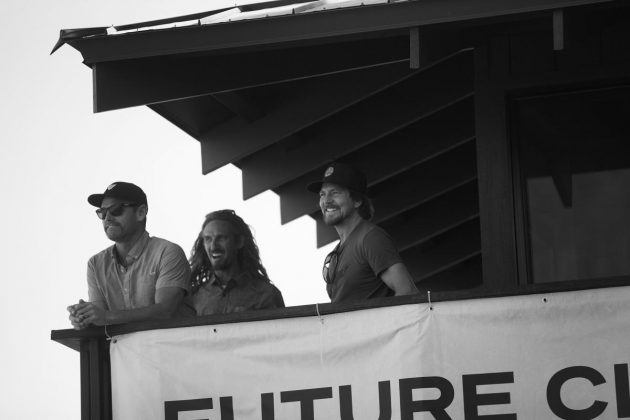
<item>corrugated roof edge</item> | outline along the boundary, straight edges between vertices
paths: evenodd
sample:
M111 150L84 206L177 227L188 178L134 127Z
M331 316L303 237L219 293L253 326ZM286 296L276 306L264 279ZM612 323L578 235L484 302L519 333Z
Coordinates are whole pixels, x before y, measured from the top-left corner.
M117 26L113 26L116 30L120 31L132 29L137 29L146 26L152 26L173 23L180 21L201 19L208 16L226 11L227 10L237 7L242 11L252 11L292 4L296 2L296 0L274 0L271 1L247 5L233 5L229 7L208 11L198 13L162 19Z
M60 30L59 38L52 50L50 54L52 54L67 42L76 39L82 38L88 36L103 35L107 35L107 27L94 27L90 28L64 29Z
M134 23L125 25L113 26L118 31L123 31L137 29L148 26L176 23L185 20L198 20L233 8L235 6L208 11L156 20ZM59 38L51 51L51 55L62 46L69 41L89 36L109 35L107 31L108 27L94 27L92 28L61 29ZM297 0L274 0L272 1L246 5L238 6L241 11L252 11L292 4Z

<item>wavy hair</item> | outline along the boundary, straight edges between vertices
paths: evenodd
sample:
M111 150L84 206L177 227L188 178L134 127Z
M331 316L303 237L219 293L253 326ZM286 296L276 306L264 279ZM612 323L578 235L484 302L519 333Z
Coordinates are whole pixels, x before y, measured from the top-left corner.
M375 211L372 201L367 195L357 191L349 190L350 197L356 202L361 201L362 204L357 208L357 212L363 219L368 221L371 220L374 215Z
M238 250L237 257L237 261L242 271L257 279L270 283L266 270L262 264L259 254L259 250L250 228L233 210L217 210L206 215L199 234L194 244L189 261L191 268L191 281L192 291L194 292L203 284L210 279L213 273L213 269L208 257L204 248L203 231L207 224L216 220L224 221L230 224L234 235L243 237L243 247Z

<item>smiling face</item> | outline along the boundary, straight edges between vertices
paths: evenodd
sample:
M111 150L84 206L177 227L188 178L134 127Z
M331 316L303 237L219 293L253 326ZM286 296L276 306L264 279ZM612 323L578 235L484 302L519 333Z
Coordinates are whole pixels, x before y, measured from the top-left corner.
M319 204L323 215L323 219L326 225L333 226L338 225L355 214L357 208L361 205L361 201L353 201L349 190L336 184L324 183L320 189L319 198Z
M144 230L144 221L146 217L146 206L143 205L139 206L119 207L120 214L115 216L111 213L118 213L115 211L107 211L105 217L102 221L104 230L109 239L117 243L123 243L132 240L138 232ZM115 209L120 204L126 203L125 201L110 197L105 197L101 204L101 209Z
M228 222L221 220L212 220L202 229L203 246L209 261L215 271L222 271L229 270L237 264L237 257L239 249L243 247L243 242L242 238L234 233L232 226Z

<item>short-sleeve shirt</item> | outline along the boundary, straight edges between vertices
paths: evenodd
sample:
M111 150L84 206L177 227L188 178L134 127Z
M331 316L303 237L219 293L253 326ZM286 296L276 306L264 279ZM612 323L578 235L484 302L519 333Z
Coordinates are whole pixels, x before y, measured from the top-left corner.
M154 304L156 290L165 287L177 287L183 289L187 293L190 289L190 268L184 252L178 245L157 237L151 237L146 231L132 248L126 257L126 267L118 262L114 245L89 258L87 271L88 295L91 302L101 301L105 302L107 310L117 310L141 308Z
M391 237L381 228L363 219L349 235L343 244L339 245L336 250L338 255L336 266L331 274L333 281L327 285L327 291L332 303L360 300L394 295L393 291L379 277L381 273L393 265L402 261Z
M222 285L214 275L206 282L191 296L185 298L182 306L194 308L197 315L223 314L237 312L285 307L281 292L272 284L263 280L254 278L246 274L242 274L235 279L229 280L226 285Z

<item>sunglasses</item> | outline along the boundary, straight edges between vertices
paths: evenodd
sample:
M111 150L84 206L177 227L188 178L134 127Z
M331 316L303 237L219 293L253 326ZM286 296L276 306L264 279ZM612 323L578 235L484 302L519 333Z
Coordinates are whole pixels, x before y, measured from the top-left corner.
M120 203L104 208L102 207L97 209L95 211L100 220L104 220L109 212L110 216L116 217L121 216L123 213L125 208L130 207L135 207L139 205L132 203Z
M322 270L322 275L324 280L328 285L333 283L339 257L338 246L326 256Z

